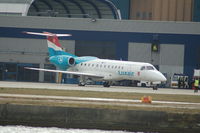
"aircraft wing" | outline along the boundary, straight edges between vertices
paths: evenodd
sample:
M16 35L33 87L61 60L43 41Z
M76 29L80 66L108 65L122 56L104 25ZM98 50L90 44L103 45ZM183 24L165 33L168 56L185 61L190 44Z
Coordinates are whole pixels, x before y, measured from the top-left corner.
M49 69L35 68L25 67L25 69L35 70L40 71L52 72L59 73L59 72L62 73L76 75L81 76L85 76L99 78L103 78L104 76L99 75L91 73L78 72L70 71L55 70Z

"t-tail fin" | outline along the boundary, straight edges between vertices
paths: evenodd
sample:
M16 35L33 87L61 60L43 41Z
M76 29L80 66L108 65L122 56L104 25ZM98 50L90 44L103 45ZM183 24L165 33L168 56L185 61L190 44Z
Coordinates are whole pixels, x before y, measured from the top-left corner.
M33 32L25 32L23 33L35 35L45 36L47 37L47 41L49 54L50 58L51 56L60 55L67 55L75 57L75 55L65 52L62 50L61 45L59 42L59 41L58 37L71 36L71 34L56 34L48 32L39 33Z

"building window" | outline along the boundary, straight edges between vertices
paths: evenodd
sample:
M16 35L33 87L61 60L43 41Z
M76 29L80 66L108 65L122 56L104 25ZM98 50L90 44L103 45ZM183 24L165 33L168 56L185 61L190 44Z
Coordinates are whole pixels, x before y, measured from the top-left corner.
M146 12L143 12L142 19L146 19L147 17L147 16Z
M136 18L140 18L140 15L141 17L139 10L136 14Z
M149 20L152 20L152 12L149 12L148 15Z

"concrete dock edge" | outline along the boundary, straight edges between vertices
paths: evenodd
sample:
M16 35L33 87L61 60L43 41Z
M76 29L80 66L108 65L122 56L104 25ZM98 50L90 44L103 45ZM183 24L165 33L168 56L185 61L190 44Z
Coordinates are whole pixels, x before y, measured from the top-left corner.
M5 104L0 104L0 125L26 125L31 126L50 127L73 128L93 129L116 130L137 131L148 132L184 132L200 132L200 114L190 114L170 113L158 111L127 110L105 109L83 108L65 107L45 106L27 105Z

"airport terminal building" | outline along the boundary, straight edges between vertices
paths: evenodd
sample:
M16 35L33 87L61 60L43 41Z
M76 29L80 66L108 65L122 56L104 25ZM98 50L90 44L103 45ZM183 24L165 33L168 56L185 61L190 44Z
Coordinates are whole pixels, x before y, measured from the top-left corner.
M196 12L200 3L190 0L186 1L191 1L191 9L194 12L181 14L182 17L179 16L177 11L174 17L164 14L156 14L155 11L147 13L150 9L144 12L147 14L136 12L135 16L133 7L137 4L137 0L123 0L123 2L118 0L0 0L0 56L0 80L32 81L49 82L56 82L56 74L45 72L37 72L24 69L24 66L47 68L52 69L57 69L48 62L47 42L44 37L28 35L24 34L23 31L41 32L46 31L56 33L69 33L73 36L60 38L60 42L65 51L81 56L96 56L100 58L146 62L153 64L160 71L165 74L169 81L174 73L182 73L192 77L194 68L200 68L200 23L191 21L199 21L200 16ZM183 2L183 7L176 8L186 9L184 8L190 4Z

